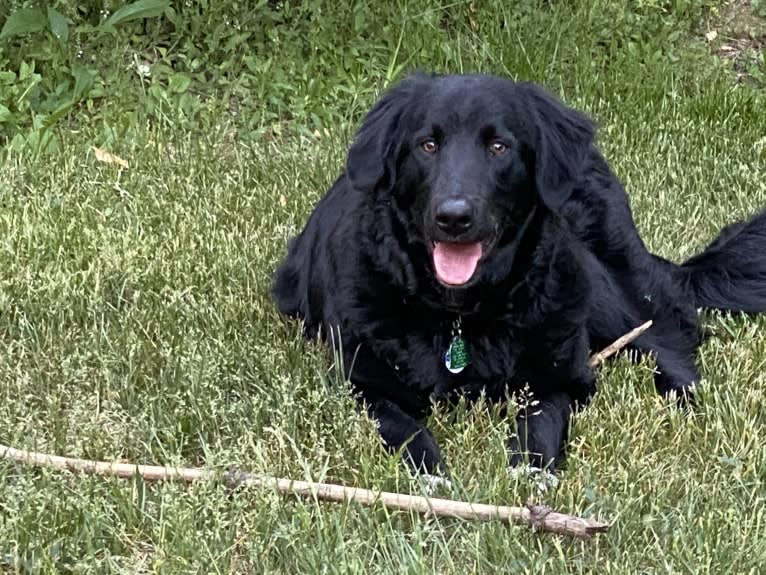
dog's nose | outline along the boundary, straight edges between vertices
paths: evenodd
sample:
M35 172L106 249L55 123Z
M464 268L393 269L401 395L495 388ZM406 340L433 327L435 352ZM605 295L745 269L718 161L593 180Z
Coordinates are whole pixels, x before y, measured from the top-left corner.
M463 199L448 199L440 204L437 208L435 216L436 223L440 230L452 236L457 236L469 230L473 223L473 212L469 203Z

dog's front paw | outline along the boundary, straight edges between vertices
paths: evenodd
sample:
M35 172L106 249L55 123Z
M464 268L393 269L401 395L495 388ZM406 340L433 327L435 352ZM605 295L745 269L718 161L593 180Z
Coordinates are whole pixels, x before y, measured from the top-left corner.
M563 453L557 453L544 443L537 441L535 437L529 438L525 441L520 441L518 435L512 435L509 441L509 464L510 468L525 467L539 469L544 469L550 472L554 471L556 466L563 461Z
M429 430L422 427L403 444L403 459L415 472L423 474L448 474L446 467L442 460L441 450ZM390 448L394 447L384 439L384 443Z

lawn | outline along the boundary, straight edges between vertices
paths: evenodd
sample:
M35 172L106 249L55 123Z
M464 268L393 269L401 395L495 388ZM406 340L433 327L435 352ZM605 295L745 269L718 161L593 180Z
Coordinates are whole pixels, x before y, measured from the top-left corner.
M286 243L342 168L349 137L378 91L410 69L493 72L538 81L599 121L599 144L630 193L636 223L651 250L677 261L696 252L726 223L766 207L766 103L762 3L743 3L750 11L713 1L575 2L407 2L339 8L319 0L305 1L298 18L275 25L268 54L254 38L228 51L214 42L176 43L173 65L194 71L193 56L211 67L206 83L194 72L171 85L124 67L128 51L147 58L149 41L165 30L156 18L132 22L129 35L84 40L84 51L104 49L95 86L103 92L73 106L47 132L18 113L15 126L1 122L0 213L0 443L76 457L221 469L236 466L254 472L417 494L424 490L381 446L373 423L356 411L346 386L321 348L300 339L299 328L279 318L269 297L270 277ZM700 357L704 380L695 412L681 413L655 394L650 360L636 365L620 357L600 370L598 396L575 422L568 460L556 488L543 493L505 468L508 421L484 406L436 411L431 424L453 472L452 498L511 505L533 499L560 511L612 521L611 531L588 543L533 532L521 526L427 518L415 514L281 497L269 491L231 490L214 482L184 486L83 476L0 463L0 572L113 573L762 573L766 559L766 318L707 314L704 321L712 334ZM19 74L17 54L47 70L33 35L0 45L0 66ZM106 148L130 162L128 169L96 160L92 145ZM227 63L252 75L251 84L238 84L213 66ZM14 113L26 94L0 97ZM235 25L269 28L250 13ZM299 36L316 49L290 48ZM268 3L275 15L291 4Z

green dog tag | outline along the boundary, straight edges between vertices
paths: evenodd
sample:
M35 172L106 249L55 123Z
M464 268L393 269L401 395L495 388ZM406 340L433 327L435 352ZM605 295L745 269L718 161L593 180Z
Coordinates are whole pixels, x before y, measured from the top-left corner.
M446 368L452 373L456 374L462 372L466 366L470 363L470 360L467 348L465 342L461 337L456 335L452 340L447 351L446 352L444 358Z

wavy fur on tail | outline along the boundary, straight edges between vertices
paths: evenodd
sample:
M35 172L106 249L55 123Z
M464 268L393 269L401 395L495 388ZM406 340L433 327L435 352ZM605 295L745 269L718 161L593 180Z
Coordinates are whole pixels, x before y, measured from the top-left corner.
M734 223L724 228L716 239L702 252L683 263L682 268L687 274L687 280L694 295L697 307L701 308L750 313L766 312L766 210L747 221Z

